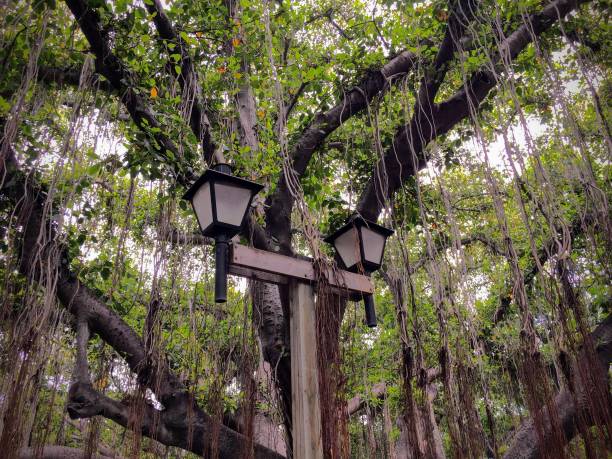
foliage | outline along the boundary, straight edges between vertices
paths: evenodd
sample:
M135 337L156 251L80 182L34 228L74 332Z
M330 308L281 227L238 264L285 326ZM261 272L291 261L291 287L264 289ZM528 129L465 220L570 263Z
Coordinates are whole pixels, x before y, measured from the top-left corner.
M375 97L365 110L350 117L315 152L300 182L312 223L323 235L338 227L355 208L380 158L391 149L398 127L409 122L421 82L431 74L454 2L367 1L194 2L179 0L163 5L181 40L160 39L148 8L153 2L89 0L100 18L100 25L130 77L123 83L144 101L160 125L141 125L128 115L120 93L95 71L101 65L64 2L10 2L0 16L0 119L18 119L18 132L13 143L21 164L52 198L49 215L74 274L143 337L153 301L159 301L155 350L188 387L195 400L213 416L244 413L253 394L247 387L260 361L261 347L249 284L233 277L227 304L213 303L213 253L207 244L172 242L171 234L192 235L198 232L191 211L180 198L184 188L173 171L201 171L206 166L201 144L184 115L191 105L180 86L185 51L193 62L216 144L239 174L266 185L266 197L277 191L284 153L298 142L303 131L391 58L406 50L414 52L418 65ZM559 351L577 351L582 338L580 317L570 314L567 331L561 329L559 304L564 301L557 248L563 229L571 233L571 248L563 255L572 268L571 281L591 330L610 313L610 235L606 233L610 197L610 142L611 94L609 12L607 2L595 1L582 7L524 49L509 68L495 69L500 81L477 112L426 146L427 166L405 182L384 208L381 220L397 232L388 244L382 272L374 275L379 328L365 328L362 303L348 303L340 328L344 401L359 396L367 399L368 415L350 417L348 431L354 456L369 457L372 440L386 442L380 457L401 437L401 419L408 409L406 386L412 387L421 406L428 395L416 376L403 373L407 349L414 353L414 373L441 366L442 352L448 352L458 375L466 367L466 380L452 387L474 386L474 409L483 430L483 444L496 436L498 452L529 410L529 381L520 377L524 320L506 244L510 238L523 277L541 361L555 390L561 386ZM18 275L19 237L25 231L8 199L0 200L0 276L2 296L2 399L15 375L7 358L35 357L40 373L31 407L28 445L59 444L84 448L95 434L80 432L64 413L74 357L72 319L65 313L36 330L53 350L47 362L35 352L17 348L14 324L36 305L58 302ZM527 16L542 10L547 1L482 1L478 16L463 38L465 47L449 65L434 102L441 103L460 90L472 73L489 64L501 38L522 26ZM98 337L89 344L90 371L100 390L117 399L137 395L139 385L120 355ZM156 445L139 447L139 436L105 419L99 425L100 441L127 456L135 445L144 457L157 455ZM454 452L450 389L438 378L431 383L439 395L431 402L447 453ZM238 114L244 89L253 93L255 145L248 143ZM258 409L280 424L277 390L260 381ZM313 256L302 216L295 209L292 216L294 251ZM373 385L385 382L392 427L384 426L381 399L370 394ZM44 42L36 63L38 81L24 77L40 37ZM282 133L279 128L278 86L285 106L292 106ZM167 150L156 140L158 133L174 140L178 151ZM400 280L403 300L399 305L388 277ZM406 310L408 337L402 337L401 308ZM586 442L582 437L571 444L578 457ZM265 226L261 202L254 210L256 221ZM51 69L60 69L64 78L47 78ZM269 16L270 38L262 18ZM538 268L538 249L546 255ZM503 210L508 235L499 220ZM271 56L263 44L271 38ZM147 392L149 404L158 401Z

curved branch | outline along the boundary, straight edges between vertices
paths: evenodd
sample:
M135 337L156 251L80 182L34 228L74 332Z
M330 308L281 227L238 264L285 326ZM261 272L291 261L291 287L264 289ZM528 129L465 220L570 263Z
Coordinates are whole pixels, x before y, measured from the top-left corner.
M85 318L81 316L77 316L76 333L76 360L74 374L74 380L84 383L91 383L87 354L87 347L90 337L89 326Z
M80 82L81 74L81 68L43 67L39 67L37 75L38 81L47 84L56 84L60 86L67 85L78 87ZM115 93L115 89L107 80L103 80L98 77L93 83L96 88L108 93Z
M71 387L69 395L69 414L73 417L88 417L102 415L127 428L132 426L129 407L123 403L109 398L95 391L88 380L85 347L87 340L87 330L96 333L125 359L130 369L137 375L139 382L153 391L165 408L159 411L148 405L140 427L143 434L168 445L180 447L201 455L209 451L216 422L198 406L185 386L170 370L165 359L155 360L146 355L142 339L119 315L109 308L86 286L82 284L70 270L70 263L65 251L57 242L57 231L46 210L46 194L31 176L27 177L19 170L14 151L9 146L6 157L0 159L0 176L4 177L2 194L17 206L16 214L23 229L21 257L19 267L20 272L34 282L45 282L40 270L44 266L45 272L53 272L57 274L56 293L61 304L77 318L79 351L75 375L76 381ZM219 428L219 445L220 457L229 458L239 457L249 443L244 436L222 425ZM278 454L260 445L254 445L255 455L261 458L281 458Z
M183 99L189 108L188 123L196 137L201 141L204 159L207 163L211 163L216 148L211 133L211 125L209 117L205 110L205 105L202 95L202 91L193 62L190 55L187 43L177 34L175 29L165 12L159 0L144 2L148 12L152 15L154 23L159 35L162 39L176 44L181 57L180 74L176 72L173 65L169 65L170 70L178 80L182 91Z
M479 0L461 0L452 8L446 28L444 37L432 66L432 70L423 77L415 105L414 112L419 114L419 116L431 116L435 97L446 75L448 69L448 65L452 59L455 51L457 50L461 38L465 33L467 27L472 20L479 5Z
M347 401L346 408L347 415L351 416L357 413L364 408L367 402L367 399L357 394L356 396ZM382 399L386 396L387 390L386 384L382 382L373 385L369 392L370 399Z
M421 111L416 111L409 123L399 128L386 154L378 163L360 198L358 210L366 219L376 220L386 203L407 179L414 176L427 165L428 159L425 149L432 140L448 132L470 114L470 107L478 107L487 96L496 83L494 75L488 67L484 66L473 74L465 85L450 98L444 102L433 106L429 116L424 118ZM495 66L503 59L511 62L532 40L533 36L537 36L550 29L552 25L589 0L556 0L545 7L541 12L533 14L524 20L528 23L521 26L501 43L498 53L493 59Z
M303 175L313 154L323 143L325 139L343 123L351 117L365 109L372 100L390 87L390 82L394 79L405 74L412 68L416 61L416 57L413 53L406 51L392 59L378 71L368 73L359 84L349 91L338 104L327 112L318 114L302 132L293 146L290 153L293 168L299 177ZM290 234L290 217L293 204L293 199L288 190L284 175L280 176L276 191L267 198L266 222L268 230L278 240L283 253L291 253Z
M162 132L162 126L153 113L153 111L143 98L135 89L133 83L133 75L113 53L108 35L102 28L100 16L97 11L90 7L85 0L66 0L66 4L72 12L91 47L91 50L96 57L95 62L96 72L105 77L116 91L121 94L121 100L134 122L143 133L151 139L153 148L163 161L172 168L178 182L184 186L188 186L193 179L193 172L180 162L181 154L176 144ZM167 152L171 152L173 157L169 156Z
M199 455L207 456L210 452L210 446L213 442L214 428L214 421L200 410L193 412L188 427L186 414L182 418L167 410L159 411L145 401L142 401L137 408L143 412L140 422L139 428L143 435L169 446L175 446L192 452ZM68 412L72 418L87 418L98 415L109 419L126 428L134 428L133 414L134 407L106 396L95 390L91 384L74 383L70 388L69 395ZM220 424L218 444L220 457L231 458L244 457L248 443L246 437ZM282 456L260 445L254 445L255 457L265 459L281 459Z

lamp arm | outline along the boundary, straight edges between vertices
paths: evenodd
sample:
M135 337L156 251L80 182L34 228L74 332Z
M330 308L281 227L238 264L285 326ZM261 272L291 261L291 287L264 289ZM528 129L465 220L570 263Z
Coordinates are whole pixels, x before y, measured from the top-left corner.
M368 327L372 328L377 326L377 321L375 309L374 298L372 294L368 294L363 296L365 311L366 323Z
M215 238L215 303L225 303L227 300L227 286L228 264L229 253L228 238L224 235L220 235Z

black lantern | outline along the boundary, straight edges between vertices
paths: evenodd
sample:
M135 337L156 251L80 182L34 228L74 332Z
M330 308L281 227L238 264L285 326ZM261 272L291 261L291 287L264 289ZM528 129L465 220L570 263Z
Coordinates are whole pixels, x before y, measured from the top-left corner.
M370 274L380 268L387 238L392 235L394 231L355 215L341 228L324 240L333 245L346 269L353 272L362 272ZM365 295L364 300L366 316L366 322L369 327L376 327L376 318L373 299L373 295Z
M228 244L232 237L239 233L244 225L250 205L254 196L264 187L260 184L233 176L231 168L228 164L218 164L211 169L208 169L192 186L182 198L190 201L197 218L201 230L204 235L215 239L215 261L216 265L215 280L215 301L219 303L227 301Z

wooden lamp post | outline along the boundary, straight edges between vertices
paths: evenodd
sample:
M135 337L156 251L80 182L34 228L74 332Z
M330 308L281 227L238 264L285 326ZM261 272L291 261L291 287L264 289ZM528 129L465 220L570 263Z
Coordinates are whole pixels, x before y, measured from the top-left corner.
M290 330L292 393L293 450L295 459L323 459L317 364L315 298L313 286L318 277L311 259L296 258L232 243L231 238L240 232L243 227L252 199L263 187L256 183L233 176L229 165L221 164L208 170L195 183L183 197L191 202L202 233L215 239L216 270L215 275L215 301L224 303L227 298L227 283L226 278L228 273L260 281L288 286L290 299ZM363 297L366 302L370 299L373 312L373 285L369 277L358 272L370 272L380 266L386 238L393 232L370 222L362 223L352 219L351 227L345 231L341 230L330 237L348 270L328 271L322 273L336 293L350 298ZM353 264L350 252L344 249L359 240L361 257ZM358 233L350 233L350 228L356 228ZM358 235L357 239L342 234ZM368 321L375 323L375 314Z

